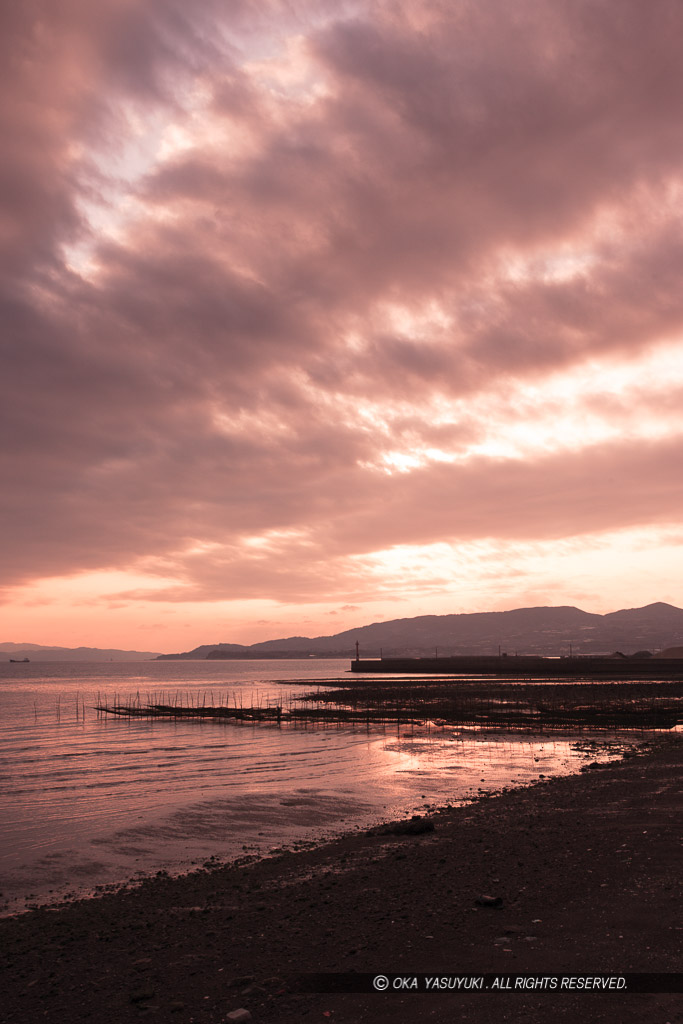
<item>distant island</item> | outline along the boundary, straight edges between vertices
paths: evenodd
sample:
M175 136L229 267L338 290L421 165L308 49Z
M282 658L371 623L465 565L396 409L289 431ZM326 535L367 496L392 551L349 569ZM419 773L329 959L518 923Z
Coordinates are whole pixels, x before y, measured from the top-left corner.
M131 662L149 660L154 660L159 656L157 652L146 652L112 649L102 649L87 647L70 648L45 646L40 644L18 643L5 642L0 644L0 659L4 653L11 662L46 661L88 661L99 662L104 661Z
M622 610L602 615L587 612L572 606L523 608L510 611L419 616L374 623L327 636L281 638L248 645L229 643L205 644L183 653L160 655L157 660L226 660L239 659L354 658L357 644L363 658L396 657L423 657L489 655L501 653L544 656L607 655L618 652L646 657L683 643L683 609L659 602L639 608Z

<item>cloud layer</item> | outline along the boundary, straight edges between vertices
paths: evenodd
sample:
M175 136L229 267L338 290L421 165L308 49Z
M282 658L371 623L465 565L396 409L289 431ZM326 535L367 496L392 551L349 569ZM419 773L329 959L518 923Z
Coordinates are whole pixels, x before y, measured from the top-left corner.
M683 440L683 294L682 5L662 0L655 19L638 0L481 2L241 3L104 0L95 8L84 0L34 0L3 11L0 116L7 145L0 185L2 213L2 547L3 587L88 571L126 569L148 575L155 600L202 601L255 597L289 601L364 601L378 585L373 553L434 544L544 542L637 528L658 531L681 518Z

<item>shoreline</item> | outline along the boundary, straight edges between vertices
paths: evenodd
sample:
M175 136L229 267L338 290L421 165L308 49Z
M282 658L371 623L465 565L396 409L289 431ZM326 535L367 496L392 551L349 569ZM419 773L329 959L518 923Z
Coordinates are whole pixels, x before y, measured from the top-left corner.
M299 973L323 971L396 972L672 972L680 969L679 848L681 737L658 739L644 752L577 775L557 777L428 815L434 831L395 834L387 826L354 832L321 846L245 863L203 869L172 879L161 874L131 888L55 908L40 908L0 922L6 956L4 996L7 1021L135 1021L141 1017L213 1024L242 1007L265 1024L286 1024L325 1017L341 1022L428 1019L440 1021L547 1020L549 1014L586 1021L674 1020L681 997L669 994L549 993L323 994L296 992ZM482 895L500 897L500 907L477 906Z
M259 735L271 748L269 766L288 763L287 778L281 785L274 770L260 786L254 772L246 787L221 785L221 780L177 794L167 793L151 807L122 799L113 790L111 800L80 833L62 831L57 807L56 829L44 836L46 842L22 847L23 833L8 831L0 871L0 919L47 905L57 905L135 884L163 869L175 877L196 869L209 859L227 864L247 854L264 854L329 842L350 831L363 830L392 819L444 805L466 803L476 794L579 770L586 760L614 759L648 734L607 736L594 733L528 734L498 729L402 728L379 726L366 729L302 732L294 727L249 726L248 741L252 761L261 759ZM308 771L292 771L292 742L308 763ZM325 741L325 768L316 770L314 752ZM354 772L340 772L334 767L350 754ZM156 748L164 749L167 724L156 735Z

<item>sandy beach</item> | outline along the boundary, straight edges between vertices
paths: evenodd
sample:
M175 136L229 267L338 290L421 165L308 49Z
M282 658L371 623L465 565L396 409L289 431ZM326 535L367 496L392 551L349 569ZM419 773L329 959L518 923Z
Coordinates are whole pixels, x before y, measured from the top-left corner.
M300 1021L516 1021L675 1022L683 1020L681 994L579 991L333 993L301 991L304 972L434 973L667 973L681 971L680 855L681 767L683 744L675 735L613 764L491 796L464 807L428 810L414 833L381 828L353 834L324 846L230 867L213 864L181 878L155 877L136 887L54 909L39 909L2 922L4 1019L14 1022L127 1022L141 1019L216 1024L242 1008L263 1024L293 1024Z

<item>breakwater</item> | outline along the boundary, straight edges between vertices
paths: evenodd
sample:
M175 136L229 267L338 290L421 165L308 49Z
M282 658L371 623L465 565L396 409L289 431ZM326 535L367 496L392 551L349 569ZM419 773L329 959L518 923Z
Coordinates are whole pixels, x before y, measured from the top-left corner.
M616 657L580 657L550 658L534 656L500 654L492 656L458 656L407 658L358 659L351 661L351 671L360 674L487 676L560 679L565 678L611 680L683 680L683 659Z

